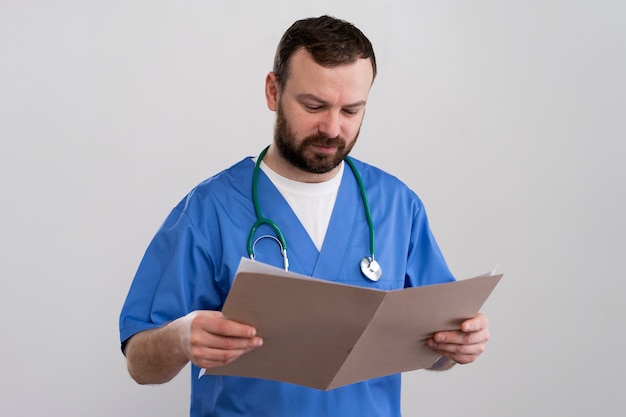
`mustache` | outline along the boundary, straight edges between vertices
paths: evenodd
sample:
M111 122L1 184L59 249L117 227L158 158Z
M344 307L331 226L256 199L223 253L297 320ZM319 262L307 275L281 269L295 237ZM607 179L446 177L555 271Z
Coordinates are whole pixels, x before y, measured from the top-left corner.
M326 136L322 134L317 134L308 137L303 140L302 146L316 145L325 146L330 146L339 148L343 148L345 145L345 141L339 137L335 137L333 138Z

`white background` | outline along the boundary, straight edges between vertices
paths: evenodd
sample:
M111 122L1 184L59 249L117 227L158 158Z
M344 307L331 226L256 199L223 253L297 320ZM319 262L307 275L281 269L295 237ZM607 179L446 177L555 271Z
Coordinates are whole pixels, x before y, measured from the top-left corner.
M404 374L403 415L524 416L624 416L624 295L626 139L626 2L618 0L330 1L303 2L285 1L0 1L0 244L0 306L1 342L0 416L184 416L188 409L188 371L164 386L138 387L127 375L118 340L118 314L136 268L148 242L169 211L194 184L249 155L256 155L271 139L274 114L266 109L262 87L281 33L296 19L328 13L355 23L370 37L376 49L380 72L371 93L365 123L354 155L398 175L424 199L433 229L454 273L461 279L498 267L505 276L483 309L491 318L492 339L480 361L442 374L419 371Z

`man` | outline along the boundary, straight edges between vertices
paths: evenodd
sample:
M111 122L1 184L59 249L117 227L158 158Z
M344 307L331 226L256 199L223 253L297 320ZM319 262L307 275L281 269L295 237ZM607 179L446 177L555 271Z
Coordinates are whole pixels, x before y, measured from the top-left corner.
M192 383L191 416L224 416L239 415L262 416L400 416L400 375L393 375L326 391L260 379L205 375L199 378L200 369L224 365L263 345L263 340L253 327L226 319L220 312L242 256L249 256L248 236L259 215L273 221L289 243L289 269L298 273L332 281L387 290L454 280L429 229L425 210L419 198L398 179L368 164L352 159L356 171L343 162L358 138L370 88L376 74L376 59L370 42L353 24L327 16L296 21L283 35L276 53L273 71L266 78L265 92L268 108L276 113L275 138L265 154L259 155L254 188L255 160L249 157L197 186L172 211L151 242L138 269L120 317L121 342L131 376L140 384L167 383L191 360ZM462 323L461 331L437 332L427 344L442 356L432 369L445 369L456 363L471 363L481 354L489 337L487 318L481 314ZM359 175L371 204L371 218L376 228L376 259L385 271L377 282L368 280L359 270L359 260L370 251L367 206L359 188ZM260 239L252 248L256 260L282 267L281 252L272 239ZM272 226L260 225L254 237L278 234ZM256 205L252 196L253 188L258 194Z

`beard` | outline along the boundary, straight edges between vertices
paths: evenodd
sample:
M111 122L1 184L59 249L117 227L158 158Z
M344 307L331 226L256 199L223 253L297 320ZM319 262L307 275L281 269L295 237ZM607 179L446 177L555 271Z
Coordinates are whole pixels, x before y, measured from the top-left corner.
M347 141L340 137L331 138L323 134L312 135L305 138L298 145L295 134L285 116L282 107L279 102L277 110L276 121L274 132L274 140L281 156L292 165L308 173L321 174L329 172L338 166L349 153L352 149L359 135L359 130L351 141ZM336 152L331 154L316 152L314 148L315 145L324 146L331 146L336 148Z

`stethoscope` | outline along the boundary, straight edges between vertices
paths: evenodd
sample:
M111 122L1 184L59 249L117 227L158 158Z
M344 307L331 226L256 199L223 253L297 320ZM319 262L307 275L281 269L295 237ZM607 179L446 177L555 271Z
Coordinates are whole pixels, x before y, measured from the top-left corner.
M255 261L255 254L254 249L258 241L264 238L270 238L277 242L279 246L283 260L284 269L288 272L289 264L287 253L287 244L283 234L276 223L262 215L258 198L258 179L261 161L269 148L268 145L259 155L254 167L252 183L252 194L253 204L257 219L250 231L248 238L247 248L250 259ZM379 280L382 274L382 270L379 263L374 259L375 247L375 241L374 226L367 197L362 179L352 160L346 156L344 160L350 167L358 184L364 208L369 229L369 237L370 255L365 257L360 260L360 268L364 276L368 279L375 282ZM276 237L269 235L264 235L254 239L255 231L263 224L267 225L274 230Z

